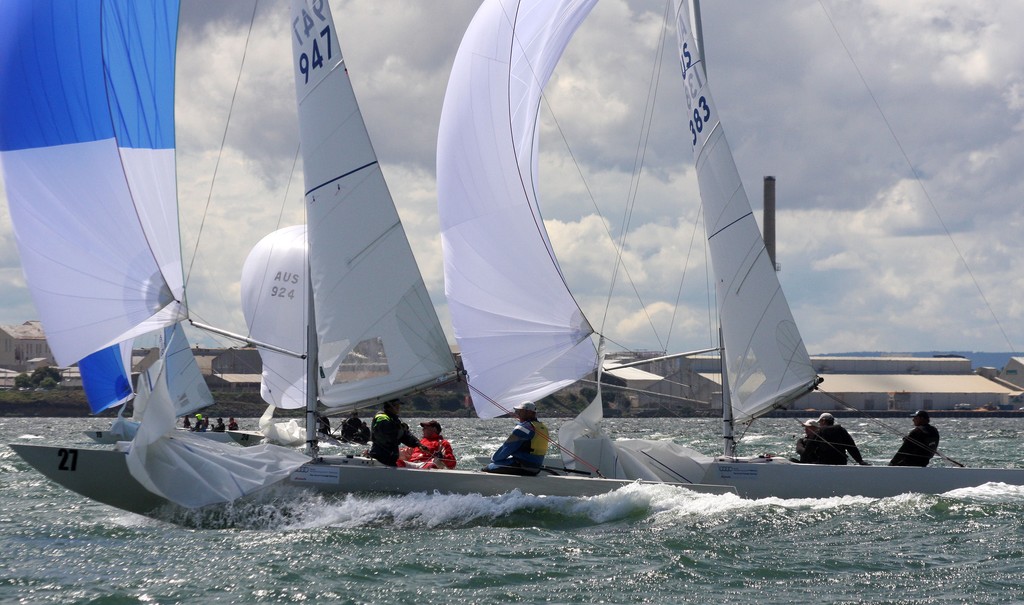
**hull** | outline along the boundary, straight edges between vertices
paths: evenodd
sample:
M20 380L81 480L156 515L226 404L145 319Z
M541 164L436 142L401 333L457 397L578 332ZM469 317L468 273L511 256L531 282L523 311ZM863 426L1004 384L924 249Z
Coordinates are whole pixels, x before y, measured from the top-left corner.
M846 466L797 464L781 458L755 458L751 459L717 459L708 465L702 481L734 487L740 496L746 498L818 498L842 496L889 497L907 493L940 494L959 489L979 486L988 483L999 483L1024 486L1024 469L934 467Z
M516 490L534 495L580 497L602 494L633 484L638 481L554 475L527 477L489 474L477 471L401 469L383 466L370 459L346 456L342 457L325 457L322 462L305 464L291 474L286 483L294 488L330 494L360 493L398 495L416 493L480 494L486 496L505 494ZM134 513L147 515L173 503L150 492L131 476L127 466L125 453L120 451L23 444L10 444L11 448L24 460L45 476L64 487L91 499ZM733 487L715 485L671 484L702 493L736 493Z
M216 432L208 431L206 432L190 432L190 434L209 439L215 441L225 443L236 443L243 446L250 446L262 443L264 437L262 433L251 431L232 431ZM84 434L95 442L102 444L114 444L120 441L126 441L123 437L116 433L106 430L100 430L98 431L86 431ZM178 430L185 431L185 429L179 429Z
M889 497L907 493L936 494L993 483L1024 486L1024 469L934 467L844 466L800 464L783 457L762 456L745 458L733 457L708 457L690 448L665 441L581 438L574 441L575 453L599 468L604 476L623 478L634 477L730 486L743 498L823 498L840 496Z

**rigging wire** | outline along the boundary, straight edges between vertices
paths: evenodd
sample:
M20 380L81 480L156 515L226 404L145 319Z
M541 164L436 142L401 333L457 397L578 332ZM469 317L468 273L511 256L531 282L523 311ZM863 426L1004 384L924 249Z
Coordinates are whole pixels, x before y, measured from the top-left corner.
M686 258L683 264L683 269L674 303L668 332L666 336L665 347L667 351L678 312L680 300L682 296L683 288L690 257L692 253L697 231L702 219L703 205L698 206L698 212L694 222L690 240L688 246Z
M234 107L238 93L247 54L254 26L259 0L255 0L252 13L237 77L228 111L228 117L225 123L220 146L210 183L209 190L196 239L195 247L185 277L184 284L188 285L198 252L200 242L207 218L209 214L213 191L216 181L220 163L223 157L228 132Z
M643 121L635 155L634 169L624 217L623 234L620 245L610 230L574 152L545 92L541 90L541 99L545 106L563 143L596 214L601 220L606 235L616 251L616 258L607 298L605 312L599 332L603 335L604 327L611 301L611 292L614 288L619 267L625 275L661 347L667 346L662 341L635 282L622 259L625 242L626 233L636 196L639 180L637 164L642 166L650 134L653 110L663 59L666 30L663 27L657 48ZM667 24L671 2L666 2L665 20ZM513 24L513 19L506 14L506 18ZM570 290L570 296L575 297Z
M634 209L636 204L642 170L649 142L661 71L664 60L664 51L667 27L661 27L655 57L653 62L637 146L634 155L634 162L621 227L621 236L616 249L616 256L601 324L602 334L606 323L620 266L624 267L622 256L624 251ZM636 289L636 285L630 280L641 306L662 351L666 351L667 344L661 341L647 308ZM666 1L663 22L667 24L671 7L670 3Z
M876 96L866 80L860 68L839 31L823 0L817 0L820 6L842 47L887 129L904 161L910 170L915 180L949 240L986 307L1011 351L1017 350L1014 346L988 299L985 295L978 280L953 236L951 231L940 213L938 208L926 187L917 168L910 159L900 139L891 125Z

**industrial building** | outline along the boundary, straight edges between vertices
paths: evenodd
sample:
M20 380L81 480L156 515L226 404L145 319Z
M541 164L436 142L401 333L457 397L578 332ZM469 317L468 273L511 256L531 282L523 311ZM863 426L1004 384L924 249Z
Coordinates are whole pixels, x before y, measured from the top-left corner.
M819 389L789 405L789 409L885 411L980 409L1015 409L1024 402L1024 358L1013 358L1001 372L991 368L972 369L970 359L957 356L918 357L906 356L852 357L811 356L813 367L824 380ZM641 367L645 373L634 385L622 371L612 373L627 382L628 390L636 389L636 393L627 397L630 412L644 414L677 411L698 402L712 412L721 410L721 379L719 358L715 355L700 355L692 357L657 361ZM615 362L624 363L644 356L618 356ZM651 374L663 376L661 381L652 380Z

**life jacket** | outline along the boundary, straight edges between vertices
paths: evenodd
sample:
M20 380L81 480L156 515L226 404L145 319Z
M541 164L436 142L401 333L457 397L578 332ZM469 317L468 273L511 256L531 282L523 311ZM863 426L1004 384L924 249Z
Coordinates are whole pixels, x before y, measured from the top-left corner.
M546 426L538 420L531 420L530 422L535 432L530 444L530 452L541 457L546 455L549 447L550 439L548 430Z
M376 414L373 419L371 425L374 426L380 422L385 422L393 420L388 413L381 411Z

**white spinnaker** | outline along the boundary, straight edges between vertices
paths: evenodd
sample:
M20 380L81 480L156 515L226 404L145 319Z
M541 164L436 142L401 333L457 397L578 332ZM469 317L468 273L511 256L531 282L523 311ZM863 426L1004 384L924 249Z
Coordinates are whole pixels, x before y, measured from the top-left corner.
M292 0L293 52L306 196L311 275L319 353L320 401L329 407L346 408L429 383L454 371L454 360L419 271L373 149L348 76L330 10L318 0Z
M306 352L307 319L309 304L308 298L307 249L306 225L298 225L280 229L266 236L255 245L243 265L241 283L243 312L252 338L297 353ZM295 356L260 348L263 364L261 394L265 402L279 408L301 408L306 406L306 360Z
M445 293L478 415L485 418L504 414L521 401L538 399L572 383L597 368L596 350L590 336L594 331L568 291L550 245L537 200L537 121L542 90L572 35L597 0L488 0L481 5L462 41L452 69L440 122L437 158L438 197L445 265Z
M739 422L747 421L806 392L816 384L817 377L768 255L722 128L716 106L713 101L690 23L690 4L683 0L677 6L677 30L680 60L685 84L689 127L715 282L724 343L724 363L729 384L734 420Z

